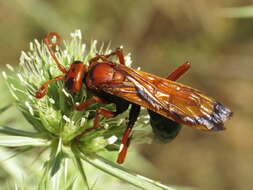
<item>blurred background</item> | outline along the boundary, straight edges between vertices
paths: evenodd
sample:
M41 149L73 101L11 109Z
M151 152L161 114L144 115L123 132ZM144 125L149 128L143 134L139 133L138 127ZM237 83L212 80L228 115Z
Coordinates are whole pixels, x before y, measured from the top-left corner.
M253 90L252 86L253 78L253 8L248 6L253 5L252 0L215 0L211 1L195 0L188 1L178 0L131 0L119 1L79 0L69 1L57 0L53 1L47 0L17 0L7 1L1 0L0 5L0 69L4 70L7 63L13 66L18 64L21 50L28 50L29 44L34 38L42 39L47 32L55 31L61 34L64 38L68 38L68 34L76 29L81 29L84 36L84 41L89 42L95 39L101 42L111 42L112 49L123 45L126 53L131 52L133 61L133 67L140 67L144 71L161 76L167 76L174 68L187 61L192 61L192 69L179 81L205 92L231 108L234 113L233 118L226 123L227 130L219 133L202 132L184 127L178 137L171 144L161 144L157 142L138 146L139 151L143 157L152 163L158 171L154 173L145 171L145 167L140 167L141 163L129 159L125 165L133 170L166 184L175 185L197 187L201 189L236 190L251 190L253 186L253 117L252 104ZM0 106L4 106L7 102L11 101L1 78L0 87L1 92ZM16 121L2 120L0 124L9 123L9 127L20 119L18 115ZM229 8L244 7L241 9L231 9Z

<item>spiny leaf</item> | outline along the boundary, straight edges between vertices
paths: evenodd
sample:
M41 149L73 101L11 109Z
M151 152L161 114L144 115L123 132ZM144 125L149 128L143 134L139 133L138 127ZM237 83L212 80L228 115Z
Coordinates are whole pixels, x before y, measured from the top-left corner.
M9 104L5 106L1 108L0 109L0 115L2 113L12 106L12 104Z
M77 166L77 168L78 168L84 182L88 190L90 190L90 189L86 175L82 164L80 152L73 144L72 149L74 155L75 161L75 162Z
M150 179L134 173L132 171L128 170L127 169L120 166L97 155L93 158L84 154L80 156L82 157L81 158L95 167L111 175L131 184L141 189L148 190L178 190L175 188L169 187L157 182Z
M14 147L23 146L47 146L51 143L50 142L44 139L34 138L29 137L13 136L0 136L0 146Z
M0 133L8 135L19 136L23 136L32 137L39 136L39 133L37 133L29 132L17 129L12 128L7 126L0 126Z

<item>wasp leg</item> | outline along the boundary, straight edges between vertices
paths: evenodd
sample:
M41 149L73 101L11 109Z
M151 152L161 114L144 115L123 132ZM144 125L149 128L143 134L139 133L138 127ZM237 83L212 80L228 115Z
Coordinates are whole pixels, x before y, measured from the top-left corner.
M116 56L118 57L119 61L120 64L125 65L125 61L123 53L123 49L121 48L115 48L117 49L113 52L109 54L105 55L98 55L98 54L93 58L90 60L91 63L96 62L100 59L103 61L106 61L107 62L109 57L117 55Z
M117 160L118 163L121 164L124 162L127 152L128 148L130 144L131 138L129 137L131 133L133 127L139 115L140 111L140 106L136 104L132 104L129 115L129 121L123 135L123 139L122 137L120 148Z
M96 102L99 103L104 103L102 104L110 103L108 102L102 98L101 98L97 96L93 96L92 98L88 99L82 103L76 106L74 106L74 110L75 109L79 111L84 110L91 104Z
M43 97L47 94L48 88L49 83L56 81L63 80L66 78L63 76L58 76L54 78L50 80L49 80L42 84L38 90L36 91L35 95L36 99L37 97L38 99Z
M111 118L116 116L120 113L110 111L108 110L103 109L100 109L96 110L96 116L95 114L94 124L93 128L95 129L100 128L100 122L99 124L100 119L100 115L101 115L107 118Z
M114 102L116 106L116 111L114 112L108 110L102 109L98 109L96 112L96 114L94 122L94 127L92 128L98 128L100 127L99 123L100 117L98 116L102 115L107 118L110 118L115 117L120 114L127 110L129 106L129 103L126 101L118 100L114 100L113 104Z
M115 53L119 60L119 63L123 65L125 65L125 60L123 52L123 49L121 48L117 48L114 53Z
M107 110L103 109L103 108L96 110L96 114L95 116L94 123L93 127L85 129L78 137L79 138L83 136L86 133L94 129L98 129L100 126L99 122L100 120L100 115L105 116L103 117L110 118L115 117L120 114L127 110L129 104L121 101L122 102L112 102L116 104L116 111L114 112ZM89 105L95 102L102 103L106 104L111 103L104 99L96 96L93 97L87 100L83 103L78 106L75 107L75 109L80 110L84 109Z
M165 78L169 80L175 81L179 78L186 72L188 71L191 65L191 63L189 62L187 62L177 68L176 69L176 70L171 73L168 77Z
M55 32L50 32L52 33L48 33L44 39L44 43L45 43L51 55L56 63L57 66L60 71L64 73L68 73L67 72L66 68L62 65L61 65L56 56L55 53L52 48L55 47L55 46L60 44L60 40L61 38L59 34ZM53 37L56 37L56 41L54 43L52 40Z
M111 118L116 116L120 113L110 111L108 110L102 109L98 109L97 111L96 109L96 114L95 116L94 123L93 127L85 129L77 138L79 139L86 133L95 129L101 128L100 127L100 123L99 125L100 118L99 116L101 115L107 118Z
M108 110L102 109L98 109L97 111L96 109L96 114L95 116L94 123L93 127L85 129L78 137L79 139L86 133L95 129L101 128L100 127L100 123L99 125L100 118L99 116L101 115L107 118L117 117L116 116L121 113L116 112L118 111L114 112Z
M100 55L98 54L93 58L88 61L91 63L97 62L100 58L102 61L109 62L108 58L111 56L115 55L115 52L113 52L107 55Z
M86 133L95 129L96 129L100 128L100 124L99 123L100 118L99 116L101 115L107 118L111 118L114 117L118 115L118 113L103 109L98 109L97 111L96 109L96 114L95 116L94 123L93 127L85 129L78 137L79 139Z
M75 105L74 108L75 109L79 111L86 109L90 104L97 102L97 103L101 103L106 104L110 102L108 102L102 98L101 98L97 96L93 96L92 98L88 99L82 103L78 105ZM85 129L80 135L79 134L77 138L79 139L86 133L94 129L99 128L99 126L95 126L94 124L94 127L89 128ZM98 116L97 115L98 109L96 112L95 121Z

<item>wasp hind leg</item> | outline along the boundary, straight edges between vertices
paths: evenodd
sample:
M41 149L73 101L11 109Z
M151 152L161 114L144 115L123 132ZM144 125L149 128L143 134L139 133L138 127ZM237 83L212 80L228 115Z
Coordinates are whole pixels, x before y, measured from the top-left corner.
M178 79L185 73L190 69L191 63L189 62L187 62L183 64L175 69L170 75L165 78L169 80L176 81Z
M132 104L129 115L129 121L127 125L127 127L124 132L121 142L120 148L117 160L117 163L122 164L124 162L127 152L129 145L130 145L131 137L130 135L133 127L135 123L136 122L140 112L140 106L136 104Z

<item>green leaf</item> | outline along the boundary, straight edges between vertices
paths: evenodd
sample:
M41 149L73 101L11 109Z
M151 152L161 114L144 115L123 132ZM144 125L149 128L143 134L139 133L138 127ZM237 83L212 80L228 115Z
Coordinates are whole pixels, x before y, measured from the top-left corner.
M90 189L86 175L83 167L81 158L80 151L74 146L72 146L72 150L74 155L76 166L77 164L77 168L78 168L84 182L88 190L90 190Z
M27 146L46 146L50 145L50 142L44 139L34 138L29 137L13 136L0 136L0 146L14 147Z
M38 185L38 188L36 189L40 190L44 190L49 189L49 182L48 178L50 169L49 166L49 162L45 162L44 165L44 169L43 167L44 171L43 169L43 174Z
M76 177L75 177L69 182L70 183L65 186L65 190L73 190L74 184L76 181Z
M9 104L7 105L2 108L0 108L0 115L2 113L12 106L12 104Z
M17 182L21 182L25 173L25 169L21 166L21 162L20 158L16 157L11 159L8 158L12 157L13 153L13 152L8 149L4 148L1 148L0 161L1 159L1 173L4 171L8 173L12 178L14 180ZM2 187L2 182L1 185ZM1 187L0 189L2 189Z
M30 147L22 148L19 150L17 150L17 152L11 155L4 160L1 160L1 162L9 160L19 155L24 153L25 152L26 152L32 149L32 147L28 146Z
M137 174L118 165L101 157L97 155L93 158L89 158L91 157L84 154L80 156L82 157L81 158L95 167L113 176L133 185L141 189L148 190L177 190L177 188L174 188L166 186L160 183L153 180Z
M61 166L61 164L64 158L64 155L62 151L62 142L60 138L58 144L56 151L53 149L52 148L51 161L50 159L51 163L51 174L50 174L51 176L49 177L52 177L57 173Z
M41 190L49 189L60 190L61 181L63 181L62 179L62 175L64 172L62 165L63 158L64 158L62 150L62 142L60 138L58 141L53 141L51 144L51 149L50 158L45 164L43 175L40 182L39 187L38 189Z
M0 126L0 133L8 135L19 136L23 136L32 137L39 136L39 133L34 133L21 130L15 129L10 127L4 126Z

